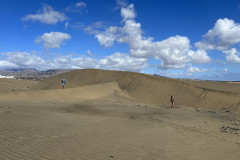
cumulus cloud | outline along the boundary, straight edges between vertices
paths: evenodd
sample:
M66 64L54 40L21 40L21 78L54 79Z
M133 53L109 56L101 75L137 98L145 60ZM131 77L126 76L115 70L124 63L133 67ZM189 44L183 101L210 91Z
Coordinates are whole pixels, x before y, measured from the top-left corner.
M130 50L130 54L135 57L145 57L149 55L149 52L150 50L153 46L153 38L150 37L148 38L143 37L142 34L141 24L139 23L137 23L133 20L127 20L125 23L125 25L123 27L119 28L120 33L119 33L117 41L119 43L127 43L129 46Z
M154 58L160 60L161 64L158 67L162 69L177 68L184 68L189 61L193 60L197 63L205 63L210 61L210 57L208 57L206 52L202 51L196 51L196 54L193 50L191 56L187 55L190 50L190 41L187 37L178 35L170 37L164 40L160 41L154 41L154 38L144 36L143 32L141 28L141 24L135 21L136 14L134 10L134 4L129 5L121 8L122 23L124 22L123 26L121 27L112 26L108 28L103 32L98 32L95 36L101 45L107 47L111 47L114 43L115 40L119 43L125 43L129 45L129 52L131 57L140 58ZM195 57L201 57L203 61L197 61Z
M185 74L189 76L193 74L193 73L197 73L209 71L206 69L200 69L196 67L190 67L186 69Z
M27 52L19 52L17 51L13 52L5 52L1 54L7 56L5 63L2 64L6 67L34 67L32 68L38 67L46 63L45 62L42 58L41 58L33 54L31 54Z
M223 52L225 55L226 61L232 63L240 63L240 53L235 49L237 48L232 48L232 49L224 51Z
M130 5L126 7L122 7L121 10L121 15L123 19L123 21L134 19L136 16L136 14L134 10L134 6L135 5L131 4Z
M35 43L38 44L42 42L43 42L43 46L45 49L56 48L60 48L60 47L63 43L66 39L67 40L71 39L71 36L70 35L66 33L56 32L52 32L48 33L44 33L43 35L39 36L35 39Z
M199 50L195 51L190 50L189 49L188 54L192 59L192 62L196 64L204 63L208 63L211 62L211 58L207 55L207 52L203 50Z
M215 26L204 35L202 40L199 42L195 43L196 47L197 47L204 50L225 50L234 45L240 43L240 25L239 23L235 23L234 21L227 18L223 18L225 19L219 19L215 24Z
M190 47L189 43L190 43L188 38L186 37L177 36L173 37L169 37L168 39L162 41L156 42L157 47L155 50L155 58L161 60L162 62L159 66L160 68L165 69L172 68L176 68L176 69L185 67L186 63L190 61L189 57L187 55L187 51L188 51Z
M69 56L59 56L61 57L56 57L56 58L47 62L48 64L47 68L53 68L57 69L61 68L66 69L75 69L92 68L96 68L97 64L97 60L93 58L89 58L84 56L75 57ZM47 69L46 67L45 69Z
M7 61L0 61L0 68L12 68L17 67L19 66L15 64Z
M101 45L106 46L104 47L109 47L113 45L115 38L116 40L116 35L115 35L117 31L117 27L109 27L105 32L99 33L95 35L95 39L96 37L97 39Z
M140 72L144 70L144 69L148 67L147 63L147 59L145 58L137 58L131 57L128 55L121 53L117 52L117 53L112 54L114 55L107 56L99 61L99 67L101 68L113 70L122 70L129 71Z
M52 59L45 60L33 54L31 54L27 52L21 52L15 51L17 52L8 52L0 53L6 57L5 61L0 61L0 68L35 68L39 70L56 69L76 69L91 68L102 69L119 70L128 71L141 72L146 68L148 67L147 63L147 59L143 58L134 58L127 55L126 54L117 52L109 56L105 56L104 58L100 59L99 59L92 57L82 56L74 57L70 55L68 56L62 56L56 57Z
M104 57L105 58L99 59L94 58L90 57L82 56L79 57L65 56L58 57L51 61L48 61L48 67L53 68L70 68L74 69L91 68L105 69L114 70L118 70L131 71L140 72L144 70L144 69L148 67L147 63L147 59L141 58L134 58L122 53L117 52L112 55Z
M27 15L21 19L24 21L28 21L30 20L34 21L38 21L45 24L55 24L59 22L62 22L68 19L65 15L64 13L59 13L61 12L56 11L50 6L45 4L45 6L44 4L42 10L38 10L36 14L31 14Z

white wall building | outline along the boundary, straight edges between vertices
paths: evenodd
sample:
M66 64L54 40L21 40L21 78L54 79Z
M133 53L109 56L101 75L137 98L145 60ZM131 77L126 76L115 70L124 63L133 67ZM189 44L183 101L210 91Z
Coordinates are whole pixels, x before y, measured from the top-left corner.
M13 76L4 76L0 75L0 78L6 78L11 79L15 79L15 77Z

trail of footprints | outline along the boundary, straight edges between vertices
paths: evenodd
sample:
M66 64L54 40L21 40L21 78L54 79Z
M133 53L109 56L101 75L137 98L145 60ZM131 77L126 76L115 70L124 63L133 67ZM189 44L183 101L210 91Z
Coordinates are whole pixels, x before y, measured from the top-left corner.
M240 135L240 120L232 120L231 122L231 126L229 125L223 125L220 127L220 131L224 133L228 133L238 135Z
M8 106L6 106L0 105L0 113L13 113L13 111L12 107Z

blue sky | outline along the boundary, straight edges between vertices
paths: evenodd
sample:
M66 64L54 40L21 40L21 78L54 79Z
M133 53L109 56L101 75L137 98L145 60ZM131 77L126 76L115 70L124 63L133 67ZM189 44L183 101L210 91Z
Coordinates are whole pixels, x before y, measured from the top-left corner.
M240 0L177 0L144 0L87 0L83 1L73 0L60 0L56 1L52 0L12 0L6 1L0 0L0 69L13 68L34 68L40 70L69 68L73 69L92 68L115 70L122 70L161 75L176 78L183 78L213 80L240 80Z

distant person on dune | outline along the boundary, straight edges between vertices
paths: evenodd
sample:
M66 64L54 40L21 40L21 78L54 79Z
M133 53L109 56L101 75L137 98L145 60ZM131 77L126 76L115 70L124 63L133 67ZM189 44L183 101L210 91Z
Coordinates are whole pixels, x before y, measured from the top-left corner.
M66 82L65 78L63 79L62 79L61 83L62 81L62 88L64 89Z
M175 107L174 102L174 97L171 93L170 103L171 101L171 108L174 107Z

